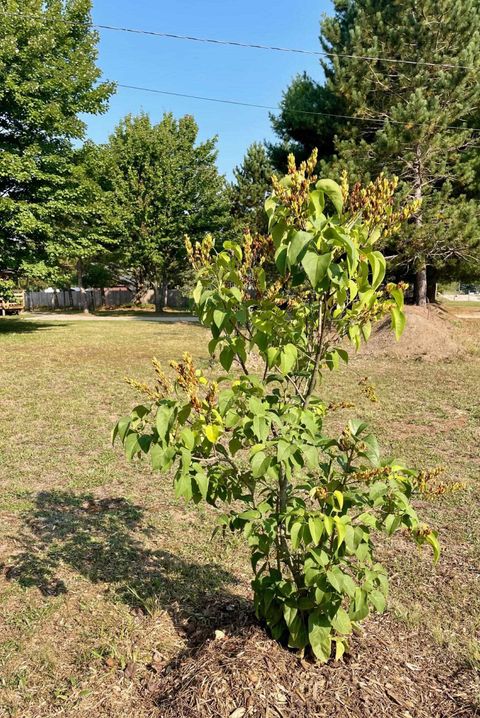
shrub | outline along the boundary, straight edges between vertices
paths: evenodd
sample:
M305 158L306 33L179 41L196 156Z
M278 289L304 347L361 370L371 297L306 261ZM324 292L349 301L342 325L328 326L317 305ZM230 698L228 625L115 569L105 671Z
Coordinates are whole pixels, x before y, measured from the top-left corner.
M6 279L0 279L0 301L9 302L13 301L14 297L15 284L12 280Z
M403 528L417 544L430 543L436 560L440 552L435 532L421 524L411 503L412 496L435 480L429 474L416 472L395 461L381 461L377 441L361 419L351 419L339 437L324 434L324 416L335 407L334 397L321 396L321 377L348 360L348 344L358 349L362 341L367 341L374 323L389 313L398 338L404 326L403 286L383 283L387 263L375 244L415 210L415 205L394 209L395 182L381 177L366 188L354 187L351 193L331 180L314 177L315 156L297 169L291 159L288 176L274 182L273 194L266 201L270 235L264 238L247 234L238 243L226 241L218 252L210 236L194 249L187 240L187 249L198 276L193 298L199 319L211 332L210 355L217 355L226 374L211 382L186 353L180 363L173 362L174 378L172 382L155 360L156 383L152 387L129 380L149 398L117 423L113 434L122 440L128 459L147 453L154 469L173 473L175 495L194 502L206 501L213 506L226 505L229 511L219 519L221 529L242 532L250 548L256 613L275 638L302 651L309 648L321 662L342 655L353 627L373 610L384 611L388 586L386 571L374 558L374 542L379 532L390 535Z

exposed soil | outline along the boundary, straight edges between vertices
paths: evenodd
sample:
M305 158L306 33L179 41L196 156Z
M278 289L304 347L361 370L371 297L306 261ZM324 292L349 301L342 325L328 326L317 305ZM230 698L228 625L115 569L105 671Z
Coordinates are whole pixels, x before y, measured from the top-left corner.
M246 626L235 633L219 632L217 637L169 664L158 676L157 683L149 686L149 693L157 693L155 700L162 718L321 718L328 716L338 718L376 718L383 716L409 718L464 718L480 715L480 679L472 669L453 665L439 647L430 643L420 634L385 616L367 623L364 635L353 638L350 654L343 661L326 665L313 664L282 648L268 637L257 625Z
M465 353L464 337L462 333L454 324L448 313L435 307L429 307L425 308L408 305L405 309L407 322L403 333L398 343L393 337L389 319L383 320L373 332L370 340L362 352L376 356L389 356L397 358L414 359L434 362L454 359Z

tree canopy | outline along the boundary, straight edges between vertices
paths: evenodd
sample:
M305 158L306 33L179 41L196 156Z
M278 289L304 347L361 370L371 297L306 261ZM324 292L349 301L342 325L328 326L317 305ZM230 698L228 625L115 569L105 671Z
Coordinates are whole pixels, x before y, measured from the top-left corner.
M8 269L17 274L51 276L58 264L58 258L81 257L87 250L89 232L85 231L91 198L84 174L72 141L84 138L85 126L80 113L102 113L114 88L111 83L99 82L101 72L96 64L98 36L91 28L91 0L70 0L66 3L55 0L1 0L0 5L0 269Z
M125 272L134 276L138 290L161 283L177 287L185 279L186 263L184 234L199 238L214 227L220 233L231 223L225 191L225 181L216 168L216 137L198 143L198 128L193 116L187 115L177 120L170 114L165 114L159 124L153 124L146 113L135 116L127 116L117 127L104 148L103 165L99 180L104 190L109 193L111 233L119 239L119 261Z

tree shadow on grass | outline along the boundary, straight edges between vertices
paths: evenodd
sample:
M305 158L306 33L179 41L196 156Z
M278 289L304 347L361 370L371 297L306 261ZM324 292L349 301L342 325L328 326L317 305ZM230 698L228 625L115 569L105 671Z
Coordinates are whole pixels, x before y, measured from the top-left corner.
M167 610L178 629L193 640L200 640L213 629L229 622L235 614L251 615L251 603L229 593L226 587L237 582L234 576L219 565L191 563L166 550L148 548L144 543L152 529L143 522L144 514L143 509L124 498L95 499L91 494L75 494L63 491L39 492L34 507L24 514L25 526L20 539L22 551L13 557L10 563L2 567L8 580L14 580L24 587L37 587L46 597L69 592L66 583L58 574L63 566L80 574L93 583L107 585L117 599L126 603L136 612L151 613L160 608Z
M52 323L36 321L30 321L20 318L0 317L0 334L25 334L43 330L48 330L54 328L67 326L67 324L60 321L56 321Z

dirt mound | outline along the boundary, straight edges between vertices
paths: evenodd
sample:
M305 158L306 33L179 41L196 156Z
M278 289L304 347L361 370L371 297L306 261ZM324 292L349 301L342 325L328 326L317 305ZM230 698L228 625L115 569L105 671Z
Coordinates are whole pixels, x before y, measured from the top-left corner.
M406 325L400 340L396 341L391 329L390 319L383 320L374 331L370 340L361 353L365 354L431 361L451 360L464 354L463 337L453 324L447 313L433 307L424 308L408 305L405 309L406 315Z
M409 718L464 718L477 715L480 705L474 705L474 672L467 669L455 672L440 648L388 618L384 617L371 622L364 637L354 639L351 654L346 656L344 661L323 666L299 659L295 654L283 649L256 626L243 627L236 635L222 635L178 659L167 667L160 676L156 704L162 718L265 718L377 718L381 716Z

